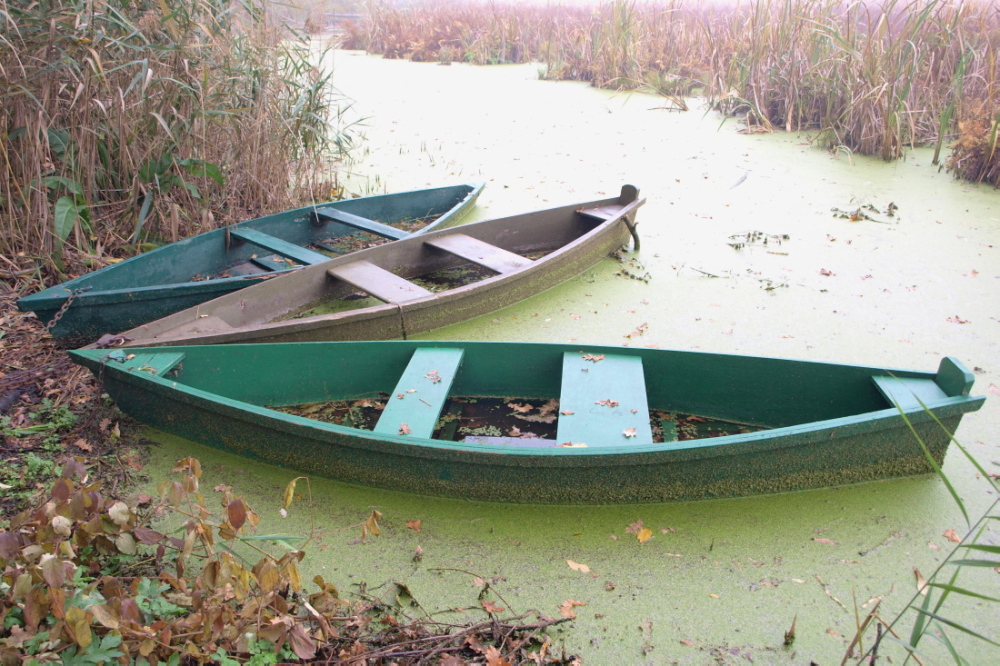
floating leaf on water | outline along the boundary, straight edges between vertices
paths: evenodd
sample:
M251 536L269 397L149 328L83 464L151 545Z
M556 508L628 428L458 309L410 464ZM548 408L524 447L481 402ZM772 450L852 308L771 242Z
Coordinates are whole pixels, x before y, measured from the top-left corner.
M481 600L481 604L484 610L488 613L493 614L500 613L506 610L504 607L501 607L493 602L488 600Z
M942 535L950 541L957 543L961 543L962 539L952 528L948 528Z
M589 573L590 569L588 565L576 562L568 559L567 563L570 568L576 571L585 573Z
M559 605L560 614L564 617L572 619L577 617L573 609L574 607L583 606L587 606L586 602L570 599L568 599Z
M416 533L420 533L421 529L421 522L420 518L415 520L410 520L406 522L407 527L414 531Z

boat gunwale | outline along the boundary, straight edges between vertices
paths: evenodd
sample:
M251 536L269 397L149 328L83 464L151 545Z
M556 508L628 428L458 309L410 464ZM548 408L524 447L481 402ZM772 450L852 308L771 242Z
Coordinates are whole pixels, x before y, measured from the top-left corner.
M144 260L161 252L173 253L194 243L203 244L214 241L228 229L246 226L263 218L279 215L288 215L292 221L313 211L334 207L342 202L387 197L403 197L432 190L439 190L469 188L465 195L434 222L408 235L409 237L444 229L455 217L464 215L482 192L485 186L483 180L466 183L432 188L424 188L351 199L345 199L306 206L244 220L237 223L199 233L117 262L18 299L18 307L23 311L38 311L55 310L61 307L71 293L79 286L86 288L86 282L103 277L104 272ZM129 296L136 293L152 295L159 291L165 292L163 297L176 297L178 289L191 294L211 290L207 288L198 289L202 285L219 285L224 286L241 281L265 280L299 270L305 267L301 265L284 269L243 276L237 276L112 289L100 289L78 293L73 307L81 307L122 303L135 300Z
M731 452L733 446L743 444L742 454L797 448L849 436L901 428L906 420L916 425L978 410L986 396L958 395L901 410L894 406L847 416L726 436L623 447L619 445L576 447L524 447L466 443L390 434L380 434L298 416L194 387L177 380L105 365L119 378L139 378L124 382L131 385L150 383L169 399L194 404L216 411L225 410L227 417L250 423L252 415L266 420L267 424L253 423L278 431L322 441L317 432L347 437L348 441L325 442L336 446L387 453L393 456L429 459L462 456L466 464L475 463L477 458L496 460L498 456L509 458L511 465L528 462L546 467L555 467L570 464L559 460L570 458L574 467L592 467L611 464L620 467L677 463L725 457ZM916 379L935 379L935 373L854 365L858 369L870 369L885 376L904 374ZM583 352L629 350L625 348L586 345L579 347ZM101 361L95 354L104 350L78 350L95 364ZM720 357L733 355L713 352L681 352ZM386 442L400 446L398 450L386 452L382 446ZM448 347L468 344L473 341L447 341ZM567 345L547 343L516 343L528 345L536 344L562 348ZM149 353L170 353L160 347L150 347ZM441 346L439 341L419 341L431 343L414 346ZM766 360L789 361L794 359L753 357ZM824 362L797 361L819 365L832 365ZM331 343L273 343L278 344L332 344ZM173 352L181 352L184 348L174 346ZM661 350L668 353L679 350Z

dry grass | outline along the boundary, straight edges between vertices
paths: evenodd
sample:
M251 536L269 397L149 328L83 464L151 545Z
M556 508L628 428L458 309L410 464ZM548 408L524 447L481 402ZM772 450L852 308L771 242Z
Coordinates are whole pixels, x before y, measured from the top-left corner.
M314 186L311 181L324 179L326 160L344 138L330 131L330 119L337 111L328 73L313 66L317 61L307 44L296 40L256 1L197 0L169 5L149 0L132 3L97 3L56 0L46 3L0 2L0 238L1 269L8 273L62 266L71 259L99 266L111 253L126 254L139 243L171 241L212 227L224 221L287 208L304 193L330 198L329 186Z
M541 61L545 78L591 81L596 86L618 89L644 89L679 98L701 90L713 106L723 112L743 115L753 129L817 130L820 142L830 148L895 159L910 145L939 145L953 137L959 124L988 111L991 119L1000 108L998 49L1000 45L1000 7L987 0L948 2L941 0L752 0L723 5L671 0L658 5L615 0L591 8L546 5L450 3L439 1L402 7L374 1L363 21L351 29L343 46L413 60L459 60L481 64Z

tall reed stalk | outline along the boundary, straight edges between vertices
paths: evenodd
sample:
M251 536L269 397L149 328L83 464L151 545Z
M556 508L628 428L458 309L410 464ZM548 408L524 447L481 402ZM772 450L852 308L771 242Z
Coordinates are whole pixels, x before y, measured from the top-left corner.
M6 272L47 264L61 267L72 255L100 263L108 253L135 242L173 240L227 221L285 208L324 177L324 162L350 139L330 129L340 110L328 71L318 68L315 54L270 17L262 0L106 0L49 0L34 3L0 0L0 251ZM329 187L309 193L329 198Z

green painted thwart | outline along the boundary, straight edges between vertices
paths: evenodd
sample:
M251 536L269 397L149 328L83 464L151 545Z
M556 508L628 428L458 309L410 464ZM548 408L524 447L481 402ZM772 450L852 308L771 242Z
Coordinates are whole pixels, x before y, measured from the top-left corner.
M306 267L277 280L263 282L121 333L131 347L230 343L262 343L388 339L399 338L473 318L523 300L575 276L623 246L635 227L635 212L645 201L634 186L625 185L618 197L573 204L469 224L404 239ZM475 282L432 293L412 279L473 264L491 275ZM381 301L369 306L330 312L329 305L361 291Z
M727 497L798 490L929 472L933 469L891 399L899 399L904 413L939 465L964 413L979 410L985 398L970 396L972 376L957 360L946 358L937 373L696 352L529 343L394 341L200 346L70 351L75 361L90 368L125 412L155 427L192 440L274 464L343 481L412 492L490 501L552 503L633 503ZM367 397L398 392L409 373L431 374L425 366L429 353L441 353L451 364L437 368L455 396L505 396L538 401L565 394L564 369L586 354L641 361L645 400L650 409L687 413L762 426L769 430L715 438L657 443L633 443L623 433L577 430L587 447L503 446L454 442L401 434L395 421L377 433L316 421L267 408L276 406ZM917 391L924 405L908 403L884 388L897 379ZM636 395L606 395L630 414ZM589 418L580 412L559 415L559 419ZM427 399L440 410L440 399Z
M395 240L411 234L388 225L437 215L433 222L413 234L423 234L452 224L472 208L485 184L474 183L345 200L297 209L250 220L188 238L54 286L19 300L19 309L34 311L43 322L49 322L75 290L78 294L50 333L66 346L82 346L107 333L117 333L260 282L331 257L304 247L328 238L347 236L366 230ZM272 261L267 256L276 254L293 262ZM232 277L209 277L231 269Z

